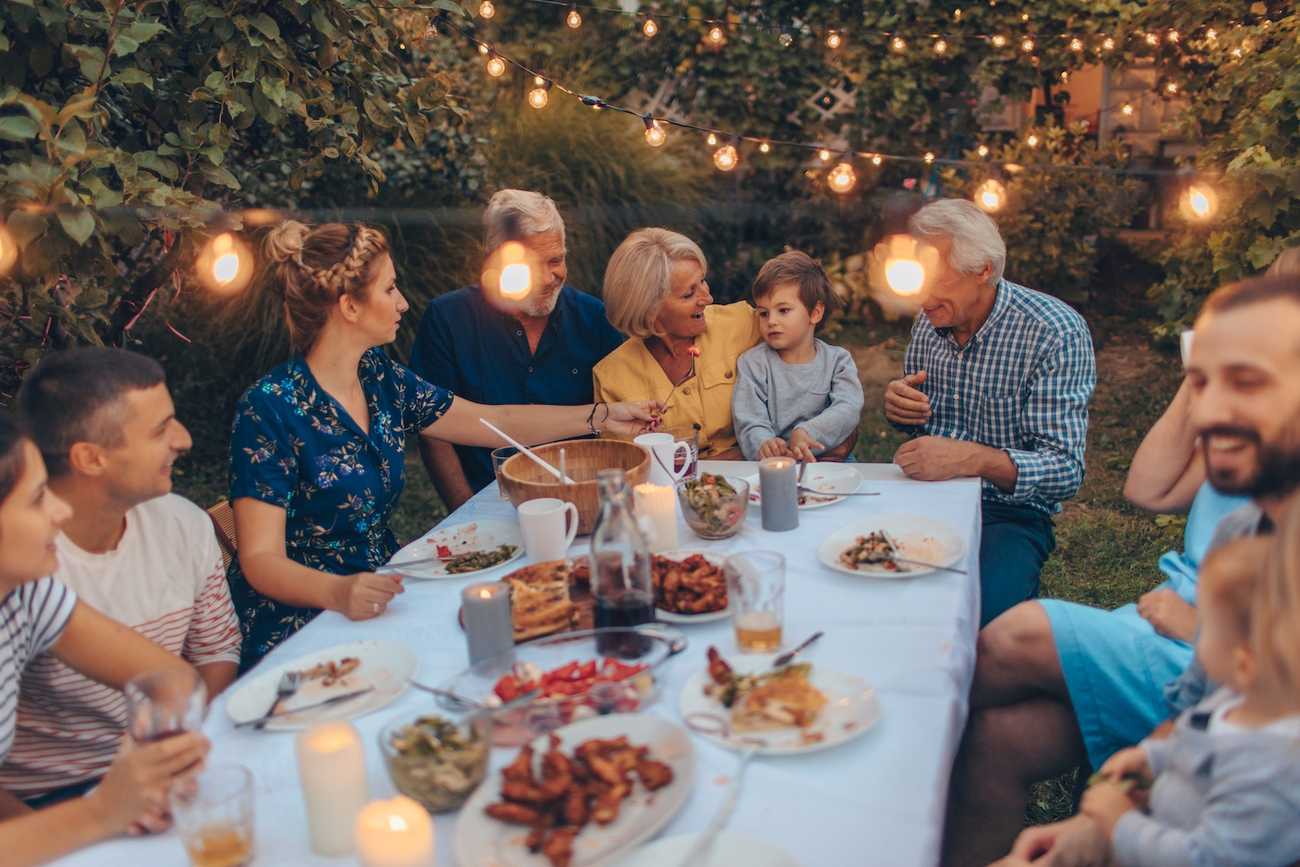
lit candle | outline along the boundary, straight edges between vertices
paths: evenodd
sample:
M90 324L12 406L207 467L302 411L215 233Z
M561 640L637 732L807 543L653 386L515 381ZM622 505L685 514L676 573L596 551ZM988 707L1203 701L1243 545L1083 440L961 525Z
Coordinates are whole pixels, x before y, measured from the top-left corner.
M781 457L763 459L759 463L762 527L770 531L788 531L798 527L798 497L795 460Z
M330 722L316 725L299 734L296 740L296 750L300 777L307 814L312 851L319 855L334 856L352 853L354 843L351 831L358 815L368 798L363 751L360 738L354 726L346 722Z
M365 806L356 819L355 828L356 848L360 864L364 867L433 867L435 848L434 824L425 809L412 799L399 795L392 799L375 801Z
M514 640L509 586L499 581L469 585L462 592L462 607L468 650L469 663L473 665L483 660L501 655L513 648Z
M671 486L643 483L634 487L634 509L652 551L664 551L676 549L678 543L677 506L676 490Z

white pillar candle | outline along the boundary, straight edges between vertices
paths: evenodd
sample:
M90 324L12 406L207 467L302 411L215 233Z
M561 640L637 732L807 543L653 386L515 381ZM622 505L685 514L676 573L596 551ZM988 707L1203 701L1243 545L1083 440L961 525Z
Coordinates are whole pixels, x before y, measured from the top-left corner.
M343 855L353 851L353 828L358 814L368 799L363 750L359 734L352 724L345 722L319 723L299 734L296 740L296 750L302 790L307 812L311 849L317 854L329 856Z
M435 837L433 821L423 807L410 798L400 795L388 800L378 800L367 805L358 815L355 825L356 849L362 867L433 867L435 858Z
M643 483L634 487L634 509L652 551L663 551L676 549L678 543L677 508L676 490L672 486Z

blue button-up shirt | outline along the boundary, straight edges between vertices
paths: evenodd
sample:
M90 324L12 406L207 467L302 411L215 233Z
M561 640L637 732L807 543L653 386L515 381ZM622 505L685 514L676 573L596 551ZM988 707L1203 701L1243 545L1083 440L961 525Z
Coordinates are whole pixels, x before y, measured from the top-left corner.
M516 404L582 405L593 401L592 367L625 339L607 320L602 301L567 285L563 287L534 354L519 321L491 305L477 286L466 287L433 299L422 317L411 359L411 368L425 379L472 401L491 405ZM495 479L490 449L455 446L469 485L477 492Z
M965 346L960 346L947 329L936 329L923 314L916 317L904 364L906 375L925 370L928 376L920 389L930 397L931 417L921 429L910 428L915 432L980 443L1006 452L1019 470L1015 488L1009 495L985 479L982 496L989 501L1032 507L1049 515L1059 511L1060 502L1076 494L1084 476L1088 405L1097 378L1092 343L1086 322L1076 311L1058 299L1001 279L989 317Z

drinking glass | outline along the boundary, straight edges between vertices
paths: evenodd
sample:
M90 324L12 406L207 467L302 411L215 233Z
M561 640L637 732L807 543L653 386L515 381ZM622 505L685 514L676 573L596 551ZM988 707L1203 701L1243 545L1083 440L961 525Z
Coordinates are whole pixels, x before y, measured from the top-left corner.
M127 700L127 725L129 734L138 743L152 742L185 732L198 730L203 722L207 705L206 687L194 668L162 670L138 676L128 681L123 690Z
M502 474L501 469L506 460L518 453L518 448L508 446L494 449L491 453L495 477L497 481L500 497L503 499L509 499L508 495L502 483Z
M246 767L236 764L211 765L196 776L176 782L170 795L171 812L180 838L194 867L240 867L251 863L254 857L253 794L253 776Z
M724 568L737 644L742 653L763 653L777 651L782 645L783 608L786 567L785 556L776 551L753 551L733 555L725 561Z

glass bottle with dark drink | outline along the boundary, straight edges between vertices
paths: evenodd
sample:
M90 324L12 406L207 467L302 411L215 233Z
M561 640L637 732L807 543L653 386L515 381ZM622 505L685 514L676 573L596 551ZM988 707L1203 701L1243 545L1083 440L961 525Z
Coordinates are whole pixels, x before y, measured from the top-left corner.
M593 531L591 544L592 590L595 600L595 627L630 627L654 621L654 594L651 577L651 556L646 539L635 519L630 495L623 470L601 470L596 476L601 510ZM648 639L635 635L601 636L596 649L601 653L626 658L635 658L643 655Z

